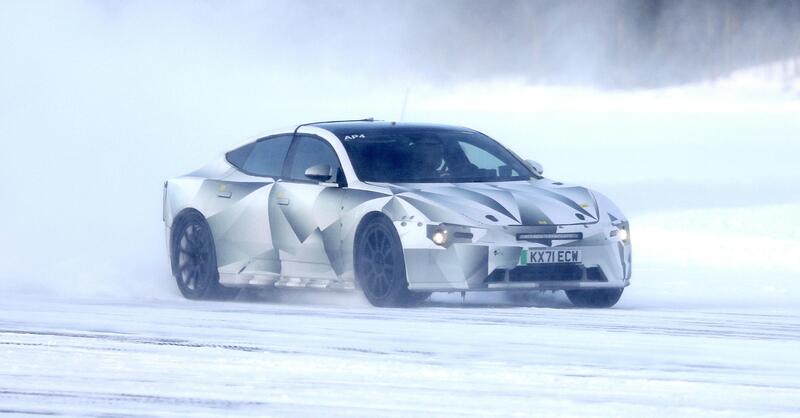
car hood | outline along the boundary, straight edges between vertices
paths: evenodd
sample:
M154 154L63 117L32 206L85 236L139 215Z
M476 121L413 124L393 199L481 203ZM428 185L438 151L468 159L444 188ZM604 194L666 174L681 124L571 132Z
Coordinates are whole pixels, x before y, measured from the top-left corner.
M598 205L592 193L584 187L566 185L546 179L528 181L473 183L420 183L386 184L396 197L411 205L433 221L460 223L470 220L474 223L485 225L521 225L530 226L587 224L596 223L599 218Z

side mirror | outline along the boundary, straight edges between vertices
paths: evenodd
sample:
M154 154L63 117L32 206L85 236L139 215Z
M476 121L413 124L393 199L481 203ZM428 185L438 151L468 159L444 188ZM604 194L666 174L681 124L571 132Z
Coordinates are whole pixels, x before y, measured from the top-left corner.
M319 164L307 168L304 174L307 178L317 181L324 182L331 180L333 176L330 165L326 164Z
M538 175L541 176L543 175L543 168L541 164L533 160L525 160L525 162L532 171Z

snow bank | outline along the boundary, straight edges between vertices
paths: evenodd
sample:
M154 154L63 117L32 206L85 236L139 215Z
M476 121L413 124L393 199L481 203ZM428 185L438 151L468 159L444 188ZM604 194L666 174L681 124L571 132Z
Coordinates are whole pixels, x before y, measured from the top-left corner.
M636 218L632 227L634 247L634 283L628 290L622 306L633 307L659 306L668 307L742 307L785 308L795 307L800 288L800 262L800 227L795 219L800 210L800 203L787 205L685 210L644 215Z

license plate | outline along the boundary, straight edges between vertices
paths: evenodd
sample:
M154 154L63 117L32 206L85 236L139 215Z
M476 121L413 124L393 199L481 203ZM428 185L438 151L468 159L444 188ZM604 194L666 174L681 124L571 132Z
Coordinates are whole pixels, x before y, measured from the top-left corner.
M549 250L529 249L528 250L524 250L520 259L524 264L557 264L578 263L582 262L582 251L573 249L553 249Z

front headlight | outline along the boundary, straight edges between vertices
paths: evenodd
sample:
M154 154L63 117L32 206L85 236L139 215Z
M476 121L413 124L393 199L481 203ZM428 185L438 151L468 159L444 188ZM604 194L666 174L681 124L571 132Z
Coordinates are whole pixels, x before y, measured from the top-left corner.
M623 222L613 225L617 229L612 230L610 236L613 237L618 237L622 242L628 243L630 239L629 225L627 221Z
M443 246L447 243L448 237L448 233L447 229L441 228L437 228L431 236L431 239L436 245Z
M472 242L474 236L472 232L472 228L468 226L442 223L440 224L430 224L427 228L427 237L435 244L439 246L446 247L453 243L467 243Z

